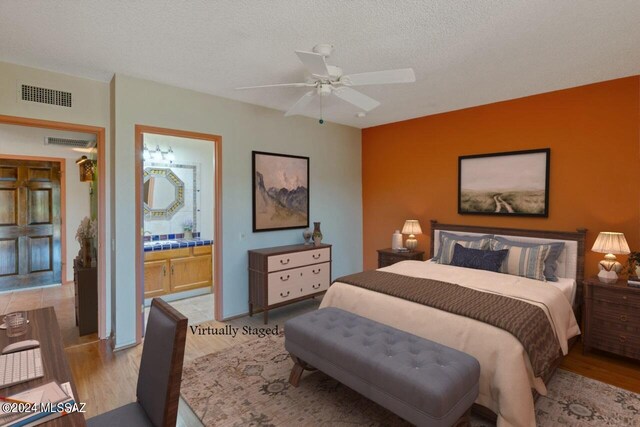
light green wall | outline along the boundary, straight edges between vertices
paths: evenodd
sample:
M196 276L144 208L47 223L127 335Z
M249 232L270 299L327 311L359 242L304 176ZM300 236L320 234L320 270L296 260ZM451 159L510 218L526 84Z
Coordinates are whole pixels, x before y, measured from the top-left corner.
M113 83L115 91L115 142L113 162L118 167L113 176L112 206L116 207L114 228L116 240L114 265L116 347L123 347L135 341L135 288L134 284L135 202L132 187L134 180L134 126L137 124L222 135L223 281L223 304L225 318L245 313L248 309L247 249L298 243L302 241L301 230L252 233L252 205L251 150L310 156L310 221L322 221L324 241L333 244L333 278L362 269L361 130L329 123L320 126L316 120L300 117L284 117L282 112L117 74Z

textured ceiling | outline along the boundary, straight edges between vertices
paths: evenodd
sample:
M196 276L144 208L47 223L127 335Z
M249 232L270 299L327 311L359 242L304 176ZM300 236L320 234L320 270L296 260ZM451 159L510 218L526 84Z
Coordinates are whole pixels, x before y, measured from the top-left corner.
M640 0L610 0L606 1L562 0L457 1L449 0L327 0L319 1L297 0L162 1L46 0L0 0L0 60L106 81L117 72L286 111L306 90L298 88L234 91L239 86L301 81L304 71L293 50L310 50L316 43L332 43L337 48L328 63L343 67L345 74L413 66L418 81L412 84L360 88L365 93L383 104L363 118L356 118L356 108L334 100L324 105L324 119L358 127L371 126L640 73ZM308 116L317 117L320 106L312 103L307 109Z

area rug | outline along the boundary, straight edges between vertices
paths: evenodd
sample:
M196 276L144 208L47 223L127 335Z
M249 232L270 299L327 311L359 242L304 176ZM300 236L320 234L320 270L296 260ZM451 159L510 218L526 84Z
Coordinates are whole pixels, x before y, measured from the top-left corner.
M305 373L299 387L295 388L289 385L288 376L293 363L284 348L284 338L280 336L262 338L237 345L221 352L204 356L185 365L181 389L182 397L205 426L227 427L236 426L399 426L410 425L390 412L320 372ZM640 395L562 370L558 370L550 383L548 396L539 398L536 404L536 418L539 426L640 426ZM483 427L493 425L482 419L473 417L472 427Z

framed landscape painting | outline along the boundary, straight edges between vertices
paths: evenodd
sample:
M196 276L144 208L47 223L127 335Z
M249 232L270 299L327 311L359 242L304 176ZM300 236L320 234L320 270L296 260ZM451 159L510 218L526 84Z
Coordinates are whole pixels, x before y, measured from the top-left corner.
M458 214L469 214L548 217L550 148L533 150L488 154L465 156L459 156L458 181Z
M307 228L309 224L309 158L282 154L252 151L253 198L253 232L301 228Z

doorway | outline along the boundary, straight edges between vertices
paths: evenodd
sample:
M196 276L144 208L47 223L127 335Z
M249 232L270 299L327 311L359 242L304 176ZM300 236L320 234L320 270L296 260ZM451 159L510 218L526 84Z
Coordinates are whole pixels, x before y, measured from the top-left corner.
M9 286L0 288L0 313L54 306L65 347L106 338L106 296L105 275L106 269L104 244L105 222L104 128L43 120L0 115L0 162L2 169L0 176L0 224L14 223L13 244L3 234L4 249L18 247L16 255L6 262L8 252L0 254L0 263L6 274L11 265L20 272L27 272L28 276L20 278L29 288ZM90 209L96 219L94 241L96 245L91 252L94 274L92 304L83 303L79 310L85 314L89 305L93 326L81 336L78 320L78 298L82 298L74 284L74 259L81 245L76 241L76 230L84 216L90 216ZM90 156L98 178L89 182L79 177L77 159L83 156ZM16 274L10 274L13 278L4 277L5 282L17 279ZM6 201L14 202L15 209L6 207ZM91 144L84 147L77 147L80 142Z
M0 155L0 291L21 290L36 287L62 284L61 272L62 268L61 231L61 184L62 174L60 161L19 160L4 158Z
M136 215L138 234L136 247L137 263L137 293L139 307L148 307L152 298L159 297L167 301L188 317L191 324L222 318L221 267L221 137L213 135L137 125L136 130ZM144 335L145 313L149 309L143 309L138 317L137 339Z

